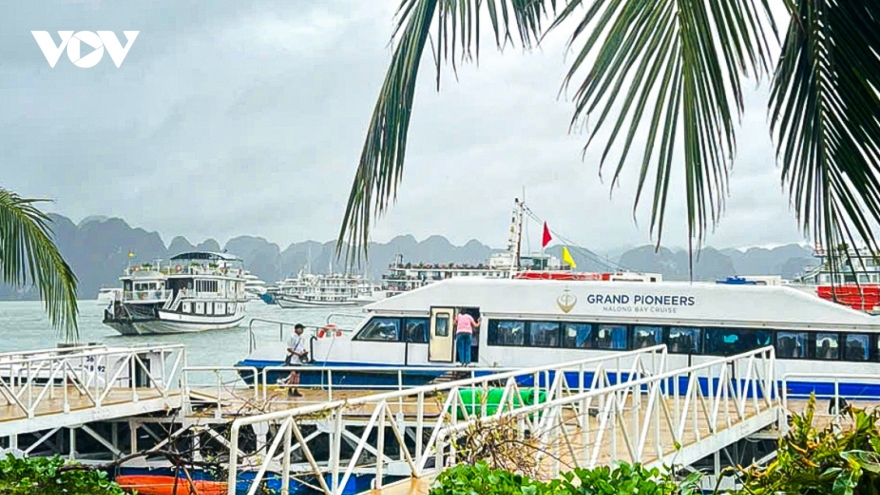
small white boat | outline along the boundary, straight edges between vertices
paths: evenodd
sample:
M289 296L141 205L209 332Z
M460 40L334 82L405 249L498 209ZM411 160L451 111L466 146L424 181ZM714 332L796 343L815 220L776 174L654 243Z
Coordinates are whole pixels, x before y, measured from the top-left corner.
M97 296L97 301L98 305L103 306L107 306L111 304L117 300L121 300L122 296L123 288L101 288Z
M263 295L267 293L266 283L258 277L249 272L246 271L243 276L245 280L244 289L246 298L249 300L256 300L261 299Z

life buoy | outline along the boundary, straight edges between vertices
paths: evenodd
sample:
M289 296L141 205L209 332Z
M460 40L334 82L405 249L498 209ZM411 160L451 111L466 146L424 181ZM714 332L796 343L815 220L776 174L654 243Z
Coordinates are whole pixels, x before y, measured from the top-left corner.
M340 337L342 332L338 330L337 326L333 324L328 324L323 327L318 331L317 336L318 338L322 338L326 335L329 335L330 333L335 331L335 336Z

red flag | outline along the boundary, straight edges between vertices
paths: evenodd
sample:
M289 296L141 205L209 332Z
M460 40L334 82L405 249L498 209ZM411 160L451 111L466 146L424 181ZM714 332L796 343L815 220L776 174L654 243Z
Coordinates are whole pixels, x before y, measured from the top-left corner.
M546 247L552 239L552 237L546 221L545 220L543 230L542 249Z

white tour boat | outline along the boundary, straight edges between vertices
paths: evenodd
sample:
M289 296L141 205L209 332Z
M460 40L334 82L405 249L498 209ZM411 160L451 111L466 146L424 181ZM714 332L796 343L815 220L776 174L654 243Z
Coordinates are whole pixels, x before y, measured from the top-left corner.
M543 253L522 254L522 237L524 214L527 209L525 203L517 198L512 211L507 250L492 254L486 263L471 264L465 263L444 263L404 262L403 254L397 254L393 263L389 265L387 273L382 276L383 288L387 298L444 280L461 277L476 277L494 279L506 279L511 278L522 279L599 280L635 280L657 282L662 280L661 274L629 272L591 273L573 271L572 267L553 256Z
M174 256L166 266L154 266L147 264L128 268L121 279L123 283L123 296L104 312L104 323L124 335L184 333L231 328L239 325L243 321L246 298L244 288L245 282L240 258L223 253L201 252L188 252Z
M263 298L261 297L267 293L266 283L258 277L247 271L244 271L243 277L245 281L244 285L245 297L249 300L258 300Z
M275 294L275 303L283 308L311 308L360 306L374 302L381 298L381 291L364 278L356 275L326 275L308 274L299 276L299 283L292 283Z
M443 281L366 306L366 318L351 332L314 332L307 335L313 365L302 369L302 384L319 383L327 378L319 369L326 366L358 366L359 370L333 372L334 381L366 385L397 385L397 372L383 372L383 367L407 367L404 380L408 384L425 384L446 373L419 368L444 366L455 370L454 316L461 307L482 320L474 342L473 360L479 367L531 367L585 358L606 353L666 344L669 353L668 368L673 369L766 346L774 346L777 359L776 380L791 372L853 373L880 375L880 319L787 286L672 282L486 279L465 277ZM284 346L260 346L238 365L262 368L282 365ZM828 379L788 380L788 388L794 393L832 393L834 385ZM839 384L842 395L880 395L879 385L852 380Z

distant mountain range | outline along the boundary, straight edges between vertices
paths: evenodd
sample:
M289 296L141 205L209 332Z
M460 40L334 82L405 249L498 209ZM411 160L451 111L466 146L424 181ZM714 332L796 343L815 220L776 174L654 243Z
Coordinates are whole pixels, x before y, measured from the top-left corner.
M128 252L135 253L134 261L138 263L168 258L182 252L192 250L226 251L242 258L247 269L270 284L309 268L313 274L344 271L344 263L335 259L335 241L325 242L307 241L295 243L282 250L279 245L260 237L242 236L231 239L222 247L212 238L194 245L184 237L174 237L167 246L158 233L131 227L123 219L98 216L88 217L77 225L64 216L50 214L56 243L79 279L79 296L84 299L94 298L101 287L119 286L118 278L129 263ZM794 244L771 249L754 248L746 250L704 248L694 264L694 279L699 280L712 280L734 275L779 275L790 279L816 263L809 249ZM410 235L401 235L386 243L370 243L368 263L362 266L362 272L377 282L398 253L402 254L405 261L433 263L485 263L492 253L502 251L473 240L462 246L454 246L443 236L432 236L420 242ZM608 260L589 250L569 247L579 271L608 271L621 267L638 271L661 273L665 280L688 280L688 252L663 248L656 252L651 245L625 250L618 259ZM15 289L0 284L0 300L37 299L37 292L33 289ZM548 247L547 253L561 257L561 245Z

